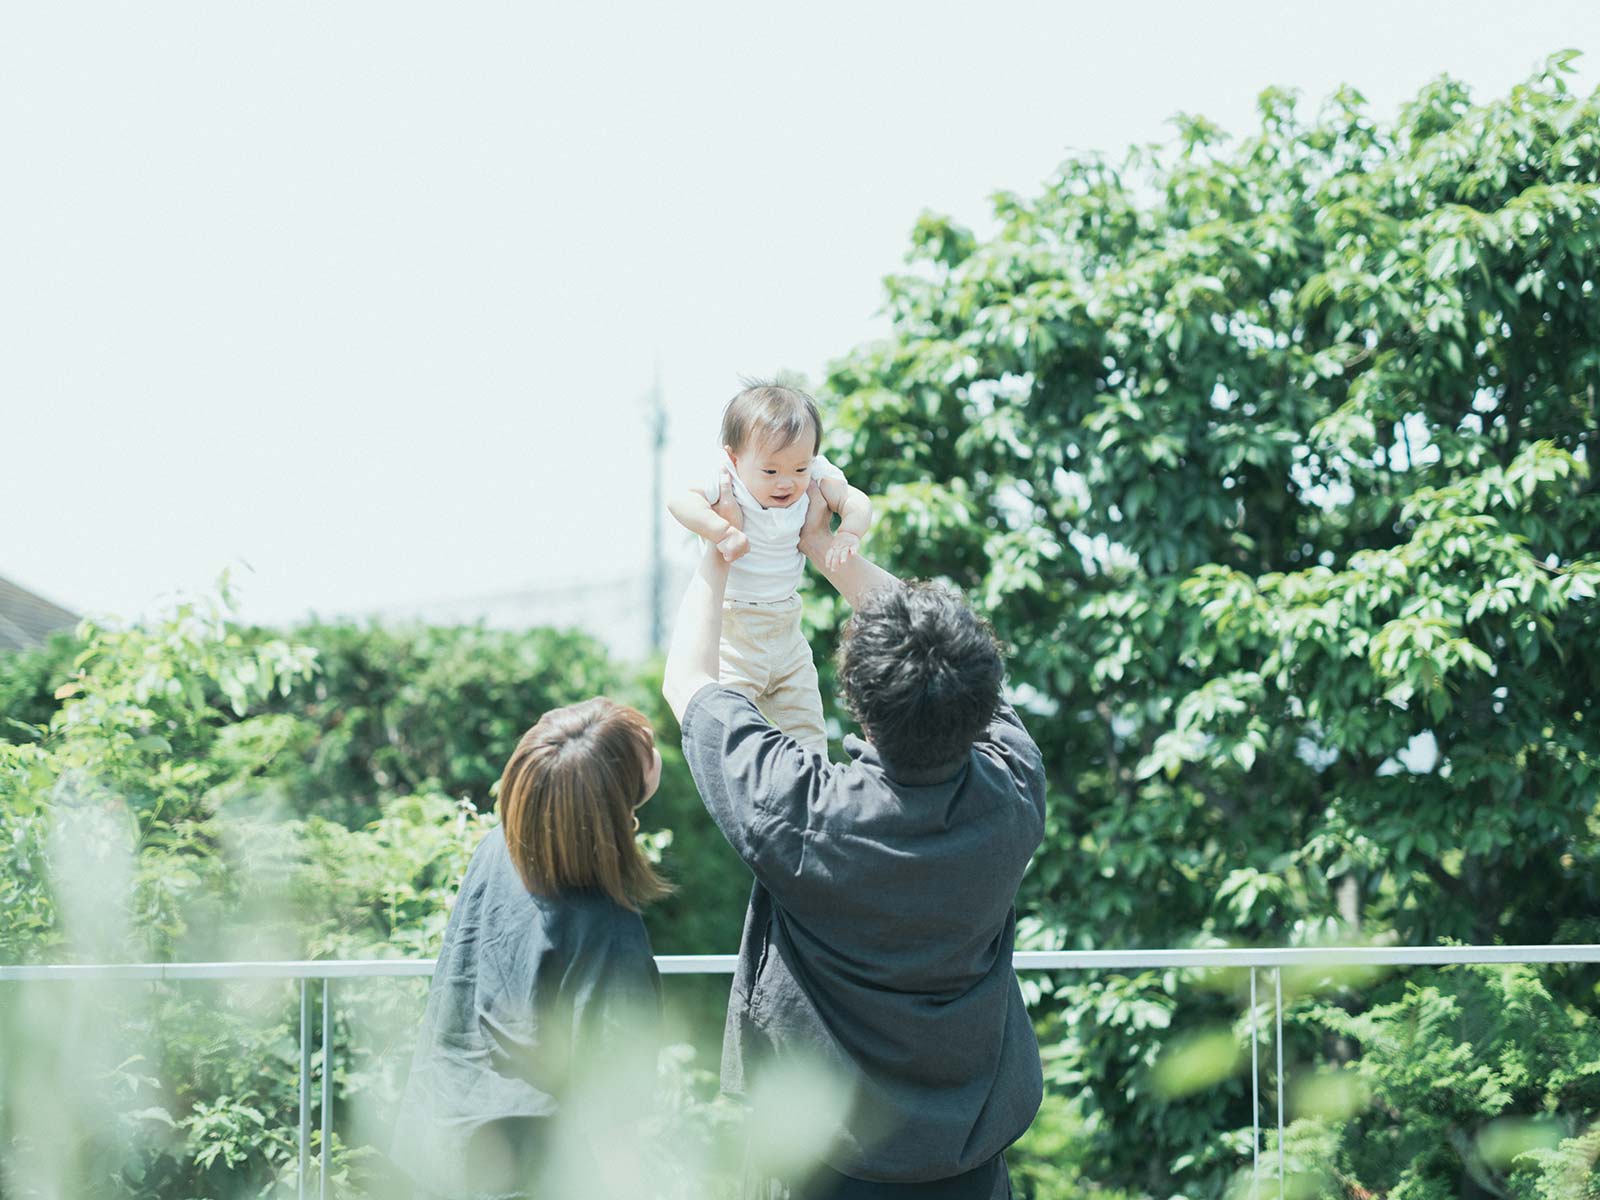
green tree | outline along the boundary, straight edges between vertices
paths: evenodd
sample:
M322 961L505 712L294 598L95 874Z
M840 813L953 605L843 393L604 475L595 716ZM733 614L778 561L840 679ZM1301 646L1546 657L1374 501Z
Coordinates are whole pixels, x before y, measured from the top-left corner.
M43 644L23 651L0 653L0 741L20 742L37 740L39 728L47 725L58 705L53 692L71 673L73 659L81 648L81 643L73 631L56 631Z
M1568 91L1569 53L1502 98L1475 105L1461 84L1441 78L1385 122L1346 88L1310 117L1282 90L1260 96L1260 129L1236 141L1200 117L1180 117L1174 146L1135 148L1123 163L1074 157L1035 196L997 195L997 231L984 239L932 213L917 223L906 271L886 282L892 334L831 366L824 394L838 411L829 446L880 506L873 551L902 573L948 577L975 596L1010 647L1011 682L1046 755L1054 787L1047 840L1025 888L1032 944L1071 947L1297 942L1394 934L1406 942L1595 940L1597 925L1596 795L1600 787L1600 501L1593 461L1600 446L1600 100ZM1216 1134L1248 1122L1241 1080L1174 1103L1152 1091L1148 1064L1180 1032L1218 1017L1219 998L1146 972L1127 979L1062 981L1054 1005L1084 1018L1064 1025L1052 1070L1092 1117L1099 1178L1159 1195L1219 1188L1238 1155L1218 1152ZM1595 1004L1583 980L1565 998ZM1124 1002L1096 1005L1107 986Z
M1299 1165L1327 1180L1359 1180L1365 1187L1398 1200L1442 1200L1459 1195L1580 1198L1600 1192L1595 1153L1600 1144L1600 1030L1551 992L1548 978L1529 966L1478 966L1419 972L1389 1001L1353 1015L1338 1005L1315 1003L1307 1007L1308 1023L1357 1042L1364 1053L1338 1075L1357 1088L1363 1101L1344 1137L1329 1145L1330 1152Z
M295 810L317 812L355 827L376 816L383 796L436 789L485 809L493 804L492 790L517 740L544 712L597 694L618 693L628 683L596 639L581 633L544 628L511 632L477 627L399 626L314 623L293 628L288 636L315 651L319 670L309 684L278 699L272 708L307 723L316 733L305 754L305 770L291 782Z

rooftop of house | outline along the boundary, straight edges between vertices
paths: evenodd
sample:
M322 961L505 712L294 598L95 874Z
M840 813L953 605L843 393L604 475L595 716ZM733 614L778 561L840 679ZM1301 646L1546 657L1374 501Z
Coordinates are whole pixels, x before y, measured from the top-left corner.
M54 631L73 627L80 620L77 614L0 576L0 651L21 649L41 643Z

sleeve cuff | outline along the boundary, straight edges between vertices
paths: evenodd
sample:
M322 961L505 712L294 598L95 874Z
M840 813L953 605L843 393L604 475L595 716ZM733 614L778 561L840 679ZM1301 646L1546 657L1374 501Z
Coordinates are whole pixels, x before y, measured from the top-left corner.
M709 682L701 686L690 698L685 707L683 719L680 723L680 728L684 737L688 737L692 725L697 724L696 718L701 707L712 694L720 690L720 685L715 682Z

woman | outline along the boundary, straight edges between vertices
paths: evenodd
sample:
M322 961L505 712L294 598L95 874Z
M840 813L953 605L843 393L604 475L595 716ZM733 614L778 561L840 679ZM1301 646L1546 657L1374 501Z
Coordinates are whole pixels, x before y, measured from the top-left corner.
M627 1170L617 1153L618 1122L644 1115L654 1075L653 1034L660 1015L659 981L640 909L669 892L636 844L637 809L655 793L662 767L650 725L638 711L601 697L549 712L522 737L501 777L498 800L502 824L481 840L467 871L444 936L396 1129L393 1157L425 1196L573 1194L573 1174Z

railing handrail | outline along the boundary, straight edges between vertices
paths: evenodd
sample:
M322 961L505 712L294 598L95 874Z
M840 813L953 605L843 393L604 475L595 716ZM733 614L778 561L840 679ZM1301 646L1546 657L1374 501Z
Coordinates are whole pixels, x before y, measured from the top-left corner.
M1389 946L1171 949L1071 951L1019 951L1013 956L1017 971L1108 969L1299 967L1362 965L1397 966L1436 966L1475 963L1600 963L1600 944L1555 944L1551 945L1401 947ZM0 965L0 981L178 980L219 979L330 979L431 976L436 963L432 959L336 960ZM655 959L661 974L729 974L734 970L736 955L659 955Z

